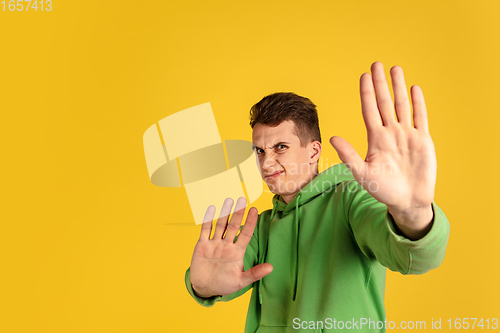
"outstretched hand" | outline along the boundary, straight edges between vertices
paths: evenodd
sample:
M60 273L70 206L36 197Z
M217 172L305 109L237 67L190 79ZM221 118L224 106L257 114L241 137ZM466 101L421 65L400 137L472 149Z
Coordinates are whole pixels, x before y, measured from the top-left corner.
M206 212L199 239L195 247L190 268L190 277L194 291L201 297L208 297L216 295L228 295L241 289L271 273L273 269L272 264L264 263L245 271L243 261L245 251L252 237L257 222L258 212L255 206L249 209L246 221L236 241L234 241L239 230L244 215L246 204L245 198L239 197L229 224L227 221L233 204L232 198L227 198L224 203L211 240L210 237L215 210L215 206L209 206Z
M399 66L392 67L390 71L394 95L394 104L391 97L382 63L376 62L371 65L372 75L365 73L360 77L360 89L362 113L367 131L368 141L368 151L364 161L347 140L337 136L330 137L330 142L338 154L340 158L350 170L356 180L377 200L387 205L391 213L423 211L432 212L431 206L434 196L437 168L436 156L433 142L429 133L427 114L424 98L421 88L415 85L411 87L411 100L413 107L413 126L412 124L411 107L407 92L403 71ZM397 121L394 115L395 111L397 116Z

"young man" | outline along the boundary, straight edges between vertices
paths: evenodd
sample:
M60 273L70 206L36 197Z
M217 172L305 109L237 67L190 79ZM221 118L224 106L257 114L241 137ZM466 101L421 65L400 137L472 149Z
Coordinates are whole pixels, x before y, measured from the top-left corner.
M250 208L245 225L240 228L245 206L244 197L238 200L233 215L228 223L228 213L233 205L231 198L225 201L212 238L210 240L214 207L208 208L201 230L185 280L189 293L200 305L211 306L218 301L228 301L253 288L244 332L285 332L305 329L309 332L322 332L337 329L384 332L388 326L385 318L384 297L386 267L404 274L422 274L439 266L444 258L450 227L446 216L433 201L437 167L434 146L428 130L426 110L422 92L418 86L411 87L414 126L402 68L395 66L391 70L395 101L393 105L381 62L372 64L372 75L366 73L361 76L360 89L363 116L368 134L368 152L364 161L347 141L335 136L329 139L343 161L318 174L318 161L322 149L317 113L314 105L309 99L290 93L277 93L265 97L251 109L252 139L262 177L273 193L273 208L258 214L256 208Z

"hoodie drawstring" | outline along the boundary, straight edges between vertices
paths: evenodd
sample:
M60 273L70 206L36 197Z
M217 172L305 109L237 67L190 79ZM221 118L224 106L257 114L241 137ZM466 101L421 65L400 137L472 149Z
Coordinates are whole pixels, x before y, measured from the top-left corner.
M298 194L296 198L295 207L294 227L295 239L293 240L295 247L295 251L291 252L295 254L294 267L294 277L293 296L292 298L295 302L296 297L298 281L299 261L299 226L300 222L299 215L299 208L300 194ZM268 242L266 242L262 255L259 259L259 264L264 263L267 253L268 246ZM276 201L273 207L269 223L267 225L267 236L269 233L269 228L272 220L274 216L278 201ZM261 304L263 303L261 291L262 289L262 279L260 279L258 285L259 303Z
M295 256L294 288L293 293L293 300L294 302L296 298L298 279L298 273L299 269L298 265L299 261L298 255L299 257L299 213L298 208L299 210L299 204L300 194L298 194L296 199L295 212L294 226L295 232L295 245L296 249Z
M262 255L259 259L259 264L260 264L264 263L267 253L268 242L267 241ZM277 207L278 202L276 201L273 207L273 208L269 222L267 227L267 235L269 232L269 227L274 216L276 207ZM261 293L262 287L262 282L263 278L262 277L259 281L258 285L259 299L259 303L262 304L262 297Z

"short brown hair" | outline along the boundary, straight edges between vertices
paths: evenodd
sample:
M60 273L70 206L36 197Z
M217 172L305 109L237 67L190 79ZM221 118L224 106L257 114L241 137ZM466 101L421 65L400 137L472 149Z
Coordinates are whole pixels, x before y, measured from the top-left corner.
M270 126L278 126L282 121L291 120L295 125L295 133L298 137L303 148L310 142L315 141L321 142L319 123L316 106L312 101L305 97L300 96L292 92L277 92L266 96L252 107L250 111L250 124L252 128L258 123Z

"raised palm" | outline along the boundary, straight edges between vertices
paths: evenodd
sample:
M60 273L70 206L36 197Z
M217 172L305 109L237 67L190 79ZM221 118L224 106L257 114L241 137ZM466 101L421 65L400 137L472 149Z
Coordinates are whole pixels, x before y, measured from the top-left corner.
M250 207L246 221L235 243L234 239L240 229L246 206L246 199L241 197L237 202L234 212L228 224L229 213L233 205L233 201L230 197L225 200L220 216L217 221L213 237L210 239L215 210L215 206L208 206L199 239L195 247L190 268L190 275L193 288L199 296L208 297L215 295L228 295L241 289L271 273L272 265L268 263L258 265L244 272L243 258L247 247L252 237L257 222L258 214L256 207Z
M394 104L391 97L382 63L376 62L371 66L372 76L365 72L360 78L360 92L363 116L368 135L368 151L364 161L347 140L337 136L330 137L330 142L338 153L340 158L351 171L356 180L377 200L398 211L409 210L422 207L430 207L434 197L437 168L435 149L429 132L426 108L422 91L418 86L411 86L411 93L413 108L413 126L411 120L411 107L406 88L403 72L401 68L397 66L391 68L391 73L394 96ZM394 118L395 111L398 119Z

